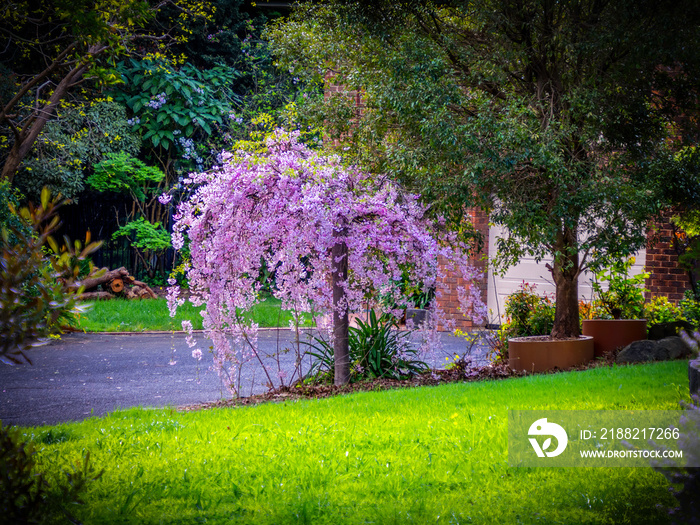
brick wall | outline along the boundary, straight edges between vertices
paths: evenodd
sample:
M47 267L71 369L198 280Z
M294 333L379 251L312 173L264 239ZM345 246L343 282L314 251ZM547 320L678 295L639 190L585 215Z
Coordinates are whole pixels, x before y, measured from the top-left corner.
M445 286L441 296L437 300L438 305L445 313L448 319L453 319L457 328L464 331L474 328L476 325L468 318L463 315L459 307L459 302L457 296L457 289L467 285L461 277L450 274L446 274L441 281ZM487 283L486 260L485 254L488 254L488 235L489 231L488 222L488 213L475 209L470 209L467 215L468 219L483 236L484 240L484 245L481 251L472 255L472 265L482 271L482 277L476 285L481 291L482 300L486 303L487 297ZM443 268L445 264L439 261L440 264Z
M646 254L646 271L650 273L650 277L646 281L646 287L650 290L645 297L649 299L660 296L666 296L671 301L676 302L682 299L685 290L690 288L688 274L679 266L678 257L672 243L673 229L668 220L656 226L655 230L650 233L650 239Z

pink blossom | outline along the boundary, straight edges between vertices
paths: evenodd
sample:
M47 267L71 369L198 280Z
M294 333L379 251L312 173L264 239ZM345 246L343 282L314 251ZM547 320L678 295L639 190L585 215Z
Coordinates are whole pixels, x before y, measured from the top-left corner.
M261 285L258 278L263 268L275 269L275 294L285 308L294 308L297 327L305 312L324 315L362 310L369 297L383 296L395 315L408 305L399 285L403 273L408 272L411 282L424 290L435 287L439 295L443 287L438 259L447 261L449 267L459 270L466 282L473 282L479 273L468 264L468 246L458 242L454 235L438 235L436 226L425 217L425 209L414 196L384 177L373 176L353 167L343 166L337 156L323 156L297 141L298 134L279 131L267 140L263 151L222 154L222 165L208 172L192 174L185 180L193 193L176 208L173 245L180 249L188 236L191 258L186 272L190 288L190 301L196 305L206 304L203 319L206 336L213 342L215 367L222 376L230 376L257 353L257 327L247 323L238 315L260 300ZM334 305L330 276L346 256L335 259L330 256L331 248L340 243L347 245L348 279L342 284L344 298ZM484 308L475 285L458 292L463 313L478 318ZM438 309L433 309L426 325L425 348L433 348L438 343L437 328L449 324ZM182 303L176 286L169 291L168 303L172 313Z
M172 195L171 195L167 193L163 193L158 197L158 201L163 205L167 205L172 199Z

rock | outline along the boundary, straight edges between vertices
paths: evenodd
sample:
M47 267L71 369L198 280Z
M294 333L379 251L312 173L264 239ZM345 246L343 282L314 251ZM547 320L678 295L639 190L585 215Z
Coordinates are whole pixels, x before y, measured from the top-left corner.
M689 362L689 382L691 396L693 394L700 395L700 359L698 359Z
M648 339L653 340L660 340L664 338L678 335L681 329L688 331L692 331L694 327L692 324L686 321L675 321L673 322L658 323L650 326L648 335Z
M662 339L657 342L660 348L665 350L668 354L668 359L676 359L689 356L692 351L680 337L674 336L672 337L667 337Z
M664 338L658 341L644 340L634 342L625 347L618 355L616 359L618 363L628 363L658 361L677 359L689 356L692 351L680 337L674 336Z
M644 340L636 341L628 345L618 353L616 360L619 363L632 363L639 362L656 361L668 359L668 353L660 354L660 353L657 341Z
M700 395L700 358L693 361L689 361L689 382L690 394Z

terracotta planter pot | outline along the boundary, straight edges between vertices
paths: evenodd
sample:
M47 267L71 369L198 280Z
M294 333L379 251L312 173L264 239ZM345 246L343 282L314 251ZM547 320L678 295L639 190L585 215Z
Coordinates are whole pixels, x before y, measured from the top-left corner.
M532 372L541 372L556 368L563 369L586 364L594 358L593 337L583 336L577 339L554 340L545 336L534 336L508 339L509 365L513 370Z
M582 331L583 335L589 336L593 337L594 341L595 357L602 357L606 354L618 348L622 348L635 341L647 339L647 319L613 319L609 320L601 319L592 319L590 320L583 320Z

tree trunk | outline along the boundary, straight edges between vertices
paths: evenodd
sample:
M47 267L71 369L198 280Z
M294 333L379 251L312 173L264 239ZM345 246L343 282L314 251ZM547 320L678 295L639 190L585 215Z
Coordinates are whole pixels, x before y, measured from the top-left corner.
M333 246L331 251L332 263L336 270L332 272L333 306L334 354L334 385L348 384L350 377L349 346L349 316L345 291L342 285L348 279L348 248L344 242L339 242Z
M576 233L567 228L559 237L557 244L557 250L561 255L555 258L551 271L556 288L556 306L554 324L551 336L555 339L571 338L580 336L578 297L578 287L579 265L578 245L576 237Z
M3 166L1 177L11 183L23 160L31 150L35 142L48 120L54 113L61 100L65 97L70 87L76 82L80 80L88 66L82 65L70 71L55 88L47 104L40 108L35 109L34 113L15 137L15 141L9 153Z

